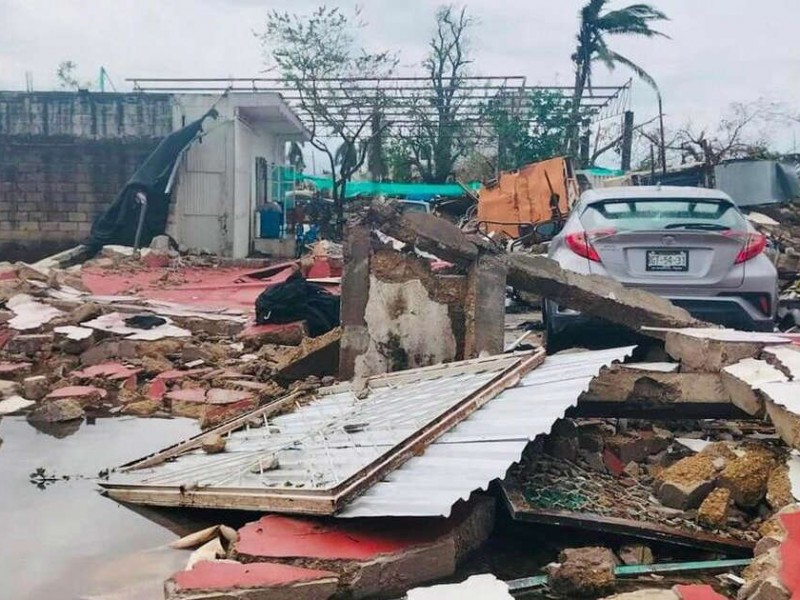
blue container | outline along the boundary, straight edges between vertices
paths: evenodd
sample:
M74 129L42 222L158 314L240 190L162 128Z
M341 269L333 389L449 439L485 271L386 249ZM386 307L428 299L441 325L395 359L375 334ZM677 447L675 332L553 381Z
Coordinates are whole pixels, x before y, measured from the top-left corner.
M260 223L259 232L259 237L267 239L278 239L281 237L282 217L282 213L278 204L274 203L268 203L259 210L259 219Z

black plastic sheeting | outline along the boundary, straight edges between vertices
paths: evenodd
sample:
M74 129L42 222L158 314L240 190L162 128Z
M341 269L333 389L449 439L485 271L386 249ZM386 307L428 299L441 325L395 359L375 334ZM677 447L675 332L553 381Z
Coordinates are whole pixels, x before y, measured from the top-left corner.
M296 271L284 282L267 289L259 295L255 302L256 324L274 323L279 324L303 320L307 322L309 333L312 337L317 337L338 326L340 321L340 297L329 292L321 286L306 281L300 272Z
M137 193L142 192L147 196L147 207L140 240L141 247L149 245L152 238L165 232L169 208L169 195L166 190L172 171L182 151L195 140L202 130L203 122L208 118L216 119L219 114L213 108L199 119L165 137L132 176L106 211L94 221L90 235L85 244L93 255L104 245L112 244L133 246L142 206L136 200Z

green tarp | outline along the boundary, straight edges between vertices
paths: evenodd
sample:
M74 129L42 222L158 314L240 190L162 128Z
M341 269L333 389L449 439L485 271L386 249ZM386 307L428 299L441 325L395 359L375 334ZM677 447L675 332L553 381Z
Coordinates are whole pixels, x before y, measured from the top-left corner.
M376 196L381 195L393 197L404 197L425 200L435 197L460 197L465 195L464 189L458 184L394 183L385 183L370 181L351 181L346 184L345 197L352 198L360 195L369 196ZM301 175L300 179L314 183L318 190L330 190L332 186L331 178ZM466 185L471 191L477 191L480 187L480 182L472 182Z

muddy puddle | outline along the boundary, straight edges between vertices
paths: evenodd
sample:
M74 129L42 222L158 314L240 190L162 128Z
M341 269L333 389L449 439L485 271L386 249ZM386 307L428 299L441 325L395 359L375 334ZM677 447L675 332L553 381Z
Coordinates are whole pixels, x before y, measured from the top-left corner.
M3 534L0 546L0 596L17 600L70 600L74 599L137 600L162 598L163 580L185 565L188 554L165 547L176 538L175 533L99 494L97 484L99 473L169 445L198 431L196 421L184 419L148 419L126 418L99 419L93 424L82 423L76 431L38 431L20 417L5 417L0 422L0 528Z

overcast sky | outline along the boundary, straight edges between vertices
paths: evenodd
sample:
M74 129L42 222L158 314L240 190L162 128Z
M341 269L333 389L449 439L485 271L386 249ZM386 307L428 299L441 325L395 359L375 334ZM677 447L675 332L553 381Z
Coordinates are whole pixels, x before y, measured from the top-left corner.
M0 89L25 89L25 71L32 73L35 90L54 89L57 63L69 59L78 64L80 80L96 79L100 65L104 66L119 90L130 89L126 77L244 77L260 75L264 67L261 51L252 31L263 29L266 12L274 8L306 13L320 3L314 0L0 0ZM614 40L615 48L647 69L661 85L669 125L713 122L733 102L748 102L763 98L786 103L800 111L800 4L795 0L653 0L672 20L659 26L672 40ZM570 85L572 81L571 58L579 8L586 0L471 0L465 4L480 23L473 32L476 75L526 74L530 83ZM399 50L404 68L413 69L423 57L438 0L363 0L364 40L370 48ZM632 93L638 121L656 112L653 92L639 83ZM774 135L784 151L800 145L800 128L786 128ZM631 75L622 68L611 74L599 66L594 84L622 83ZM355 3L341 1L340 6L350 10ZM620 7L631 2L616 0L611 6Z

